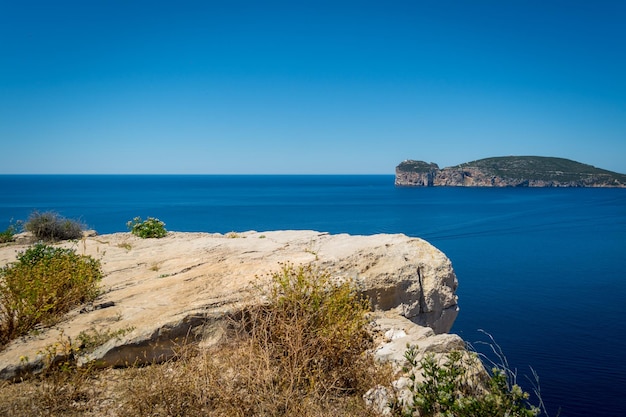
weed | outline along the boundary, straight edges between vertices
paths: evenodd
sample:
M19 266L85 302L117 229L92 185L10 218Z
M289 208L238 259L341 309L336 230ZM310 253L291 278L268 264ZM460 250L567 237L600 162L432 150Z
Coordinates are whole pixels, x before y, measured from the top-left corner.
M33 211L30 215L28 219L24 224L24 229L32 233L37 239L45 241L52 241L78 239L82 237L84 227L80 222L62 217L58 213L50 211L41 213L37 211Z
M0 347L14 338L27 333L39 324L48 325L55 323L64 314L77 305L95 299L99 293L98 283L102 277L100 262L90 257L76 254L74 250L50 246L42 243L29 247L26 251L18 253L16 261L0 269Z
M81 354L91 352L108 341L114 339L119 339L130 332L134 330L134 327L131 326L116 330L107 329L106 331L99 330L92 328L86 331L81 331L77 338L79 343L78 347Z
M130 251L132 249L132 245L130 243L126 242L122 243L117 244L117 247L125 249L125 250Z
M304 252L307 253L314 255L316 261L320 259L319 258L318 252L311 249L305 248Z

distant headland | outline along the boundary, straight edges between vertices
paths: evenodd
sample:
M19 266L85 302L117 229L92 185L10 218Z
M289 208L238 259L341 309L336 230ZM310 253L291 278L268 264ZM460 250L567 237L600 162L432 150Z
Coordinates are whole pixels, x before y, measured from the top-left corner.
M491 157L440 169L436 163L412 160L405 160L396 167L395 178L395 186L429 187L434 186L510 187L613 187L626 188L626 175L617 173L563 158L532 156L508 156L504 157Z

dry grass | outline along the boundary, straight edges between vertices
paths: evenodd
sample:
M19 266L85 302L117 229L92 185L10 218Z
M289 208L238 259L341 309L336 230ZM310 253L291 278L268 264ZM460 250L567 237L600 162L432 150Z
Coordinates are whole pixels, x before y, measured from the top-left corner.
M177 349L175 358L163 364L119 370L90 371L67 367L50 371L44 375L22 383L0 385L0 416L211 416L289 416L310 417L333 416L374 416L366 407L361 396L370 388L379 384L388 386L392 376L390 369L376 364L367 352L372 346L371 336L366 331L367 302L357 296L350 283L333 284L329 275L305 267L297 269L287 264L280 272L273 274L264 290L268 301L265 305L243 312L232 324L227 342L210 350L202 350L193 344L182 345Z
M106 371L95 373L88 370L75 370L69 371L56 370L21 383L0 383L0 416L13 416L17 417L36 416L66 416L71 417L116 415L109 413L108 407L112 409L113 401L109 398L111 390L107 385Z

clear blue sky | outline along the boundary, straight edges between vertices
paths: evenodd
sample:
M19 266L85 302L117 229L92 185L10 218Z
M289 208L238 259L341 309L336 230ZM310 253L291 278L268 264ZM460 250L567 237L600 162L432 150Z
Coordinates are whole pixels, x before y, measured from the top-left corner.
M443 167L491 156L532 155L564 157L626 174L626 1L529 0L459 1L264 1L0 0L0 174L20 173L333 174L393 174L395 166L404 159L432 161Z

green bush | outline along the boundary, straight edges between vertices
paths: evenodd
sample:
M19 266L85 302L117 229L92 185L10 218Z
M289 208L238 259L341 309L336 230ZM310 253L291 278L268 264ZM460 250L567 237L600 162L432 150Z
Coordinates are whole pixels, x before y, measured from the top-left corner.
M84 227L80 222L62 217L58 213L50 211L41 213L37 211L33 211L24 225L24 229L32 233L37 239L45 241L52 241L76 239L82 238Z
M136 217L132 220L127 222L127 226L131 233L141 238L161 238L167 236L167 231L165 228L165 223L156 218L149 217L144 221L142 221L141 217Z
M497 367L493 367L491 375L483 379L468 376L468 370L475 369L481 365L476 353L455 351L448 353L440 362L431 354L425 356L421 361L417 361L417 348L413 346L406 351L405 356L409 365L404 371L409 375L410 382L408 388L411 393L411 400L407 402L397 401L392 404L393 416L411 416L418 415L424 417L452 416L457 417L499 417L503 416L520 417L533 417L540 414L540 409L528 403L529 395L508 378L508 370Z
M100 262L90 257L76 254L74 250L50 246L43 243L39 243L18 254L17 261L0 269L0 345L27 333L39 324L49 325L58 321L61 316L77 305L95 299L99 293L98 282L103 278Z

